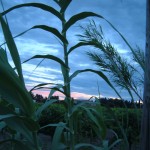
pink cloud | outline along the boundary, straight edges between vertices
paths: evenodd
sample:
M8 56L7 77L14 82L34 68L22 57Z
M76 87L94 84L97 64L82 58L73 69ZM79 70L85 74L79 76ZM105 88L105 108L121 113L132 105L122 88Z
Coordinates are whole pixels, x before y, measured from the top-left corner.
M74 92L72 92L71 95L72 98L77 99L89 99L94 95L89 95L84 93ZM35 94L39 94L45 97L48 97L50 91L44 90L36 90L32 92ZM59 92L55 92L54 94L55 96L59 96L60 100L63 100L65 96L61 93Z
M75 99L89 99L94 95L89 95L84 93L74 92L72 92L71 94L71 98L72 97Z

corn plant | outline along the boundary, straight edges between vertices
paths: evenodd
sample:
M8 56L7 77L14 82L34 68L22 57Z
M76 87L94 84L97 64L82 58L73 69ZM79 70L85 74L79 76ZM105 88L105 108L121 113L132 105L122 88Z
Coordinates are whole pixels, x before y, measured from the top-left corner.
M13 111L5 111L6 107L2 106L3 110L4 110L1 114L1 120L4 120L8 126L17 132L23 134L26 138L26 139L30 144L28 149L40 150L39 143L37 137L37 133L40 128L37 123L37 121L42 111L55 101L48 101L35 111L33 102L25 86L22 73L21 63L17 48L14 41L9 28L8 24L4 21L3 16L12 11L19 8L24 7L34 7L39 8L52 14L56 17L61 21L62 29L60 33L56 28L44 25L37 25L30 28L16 36L14 38L20 36L33 29L41 29L50 33L51 33L59 39L63 48L64 60L57 57L49 54L45 55L36 55L28 59L24 63L33 59L41 58L44 59L49 59L57 62L61 67L62 74L64 81L63 85L59 84L50 91L49 98L50 98L56 90L57 90L65 95L65 102L67 107L66 122L64 123L61 122L57 124L50 124L44 127L55 126L56 128L52 143L52 149L56 150L61 149L72 149L70 150L78 149L84 147L90 147L94 149L100 149L100 147L95 146L91 144L83 143L76 143L75 138L75 132L76 124L74 119L78 113L77 112L80 108L84 110L88 116L94 123L94 127L96 131L104 132L102 136L104 140L105 131L105 127L102 121L99 121L100 115L99 113L92 109L87 109L82 103L78 105L74 105L73 99L71 97L70 86L71 82L78 74L86 72L91 72L96 74L105 80L110 87L121 97L114 87L105 75L100 71L95 70L91 69L79 70L76 71L70 75L69 56L75 49L81 46L88 45L92 45L91 42L85 43L80 42L68 49L69 42L66 35L71 26L77 22L88 17L97 17L105 20L110 24L104 17L95 13L91 12L82 12L77 14L73 16L68 20L66 20L65 15L66 10L71 2L71 0L54 0L60 8L59 12L51 6L40 3L28 3L17 5L5 11L0 14L0 19L5 39L10 53L12 58L15 65L15 69L10 66L7 57L5 50L1 47L0 72L0 93L4 98L8 102L13 105L14 109ZM18 146L18 141L23 148L25 142L21 142L17 139L11 139L12 142L17 143L14 145ZM44 84L40 84L33 88L43 88ZM108 144L104 143L104 150ZM16 108L19 108L19 112L16 112ZM111 149L113 145L109 147L106 148Z
M1 123L5 122L12 130L15 130L24 135L29 142L30 147L35 146L38 150L38 146L36 142L36 132L39 128L38 124L35 121L34 107L33 102L28 92L25 87L22 72L20 58L15 44L11 34L8 26L5 22L1 15L0 14L0 19L4 36L11 54L14 63L16 68L16 71L10 66L7 57L6 52L2 47L0 50L0 78L0 92L3 98L11 104L13 104L13 109L9 108L9 105L1 105L1 113L0 117ZM17 143L21 145L25 145L24 144L15 138L16 139L11 139L15 144L15 148L17 145ZM2 142L8 142L9 140L5 141ZM19 111L16 111L18 107Z

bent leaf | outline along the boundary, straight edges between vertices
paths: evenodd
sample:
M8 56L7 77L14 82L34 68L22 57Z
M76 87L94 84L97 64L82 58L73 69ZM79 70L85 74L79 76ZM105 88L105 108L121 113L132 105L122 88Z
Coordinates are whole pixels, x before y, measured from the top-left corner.
M17 116L13 114L6 114L4 115L0 115L0 120L2 120L10 118Z
M93 16L103 18L102 16L92 12L82 12L80 13L75 15L70 18L66 23L62 31L62 32L66 32L70 27L78 21L84 19L88 17L93 17L91 16L95 17Z
M96 74L105 80L108 85L115 91L117 95L121 98L120 94L119 94L115 88L111 83L107 77L102 73L104 72L94 70L92 69L86 69L84 70L78 70L73 73L70 77L70 83L71 81L71 80L79 74L85 72L91 72Z
M11 128L11 129L16 131L22 134L32 143L32 136L31 131L27 128L22 120L18 117L15 117L11 118L5 119L5 121L9 128ZM32 124L31 125L32 127Z
M13 7L12 7L5 11L1 13L3 17L3 15L5 15L13 10L23 7L34 7L39 8L45 11L47 11L51 13L57 17L61 20L63 20L63 19L60 13L52 7L49 6L41 3L27 3L23 4L17 5Z
M58 63L62 66L66 68L67 68L67 67L63 61L59 58L55 56L51 55L36 55L24 61L23 63L25 63L33 59L39 58L43 58L53 60Z
M52 33L56 36L64 43L68 44L68 42L66 38L60 34L60 32L55 28L44 25L37 25L31 28L32 29L37 29L35 28L43 29L44 30Z
M109 146L109 150L110 150L116 145L121 142L123 141L120 139L119 139L115 141Z
M95 125L92 125L95 130L95 132L99 137L100 135L102 139L105 139L106 135L106 125L104 124L104 120L103 119L98 112L94 109L90 108L91 109L84 107L81 108L87 113L87 115L89 118Z
M63 127L67 130L71 132L69 128L67 126L66 128L66 123L60 122L61 123L53 124L49 124L41 127L40 130L48 127Z
M89 148L89 147L93 149L94 150L103 150L103 148L90 144L86 143L80 143L75 145L75 150L80 150L86 148L86 147Z
M88 43L84 42L80 42L78 43L72 47L68 50L68 55L74 50L77 48L81 47L82 46L86 46L95 45L95 43L93 42L86 42Z
M33 87L30 91L31 92L36 89L43 86L48 85L57 85L53 83L42 83L40 84L39 84Z
M64 150L63 149L65 150L66 148L66 146L65 145L61 143L61 137L64 129L66 125L64 123L60 122L60 124L59 122L60 126L58 125L55 131L52 142L52 146L51 149L54 150L62 150L60 149Z
M50 27L46 25L37 25L35 26L34 26L24 31L13 37L14 38L16 38L23 35L29 31L33 29L41 29L45 31L47 31L51 33L61 40L63 44L64 43L68 44L68 42L66 38L60 34L60 33L56 28ZM0 45L1 47L4 43L5 45L5 42Z
M56 85L58 86L52 88L48 97L49 100L53 94L57 91L59 91L64 94L67 95L62 91L59 89L65 87L61 84Z
M84 105L88 103L91 103L89 102L83 102L85 101L81 102L80 103L75 105L72 107L70 116L72 116L77 110L78 112L78 108L79 109Z
M47 101L41 106L36 110L35 114L37 118L39 118L43 110L44 110L48 107L53 103L57 101L58 100L49 100Z
M63 4L61 7L60 13L61 13L65 12L67 8L71 2L73 0L62 0Z

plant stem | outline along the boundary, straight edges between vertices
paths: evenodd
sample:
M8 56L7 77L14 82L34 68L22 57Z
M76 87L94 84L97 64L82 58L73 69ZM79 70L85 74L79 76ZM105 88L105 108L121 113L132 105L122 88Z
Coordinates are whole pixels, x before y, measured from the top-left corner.
M37 136L37 132L32 132L34 144L35 144L35 150L41 150L41 147L40 149L39 144Z
M73 122L73 118L71 117L70 116L73 104L71 99L70 86L69 68L69 62L68 55L67 51L68 43L63 42L65 43L63 43L64 53L64 58L65 64L67 67L66 69L65 67L64 83L65 87L64 88L64 92L65 92L67 96L66 97L66 101L68 106L67 119L67 123L71 131L70 133L68 131L67 136L67 143L69 146L71 150L74 150L74 133ZM64 27L66 22L65 19L65 11L64 13L63 11L62 16L64 19L64 21L62 21L62 30ZM66 32L62 32L62 34L66 39ZM70 136L68 135L70 134Z

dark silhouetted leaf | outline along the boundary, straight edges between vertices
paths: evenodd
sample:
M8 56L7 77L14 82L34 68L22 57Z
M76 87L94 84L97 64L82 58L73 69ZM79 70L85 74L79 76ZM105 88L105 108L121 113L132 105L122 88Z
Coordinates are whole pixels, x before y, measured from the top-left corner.
M75 15L70 18L66 23L64 27L62 32L66 32L70 27L78 21L84 19L88 17L97 17L104 18L102 16L92 12L82 12L80 13Z
M5 11L0 14L4 15L8 13L13 10L23 7L34 7L39 8L45 11L47 11L51 13L57 17L61 20L63 20L63 19L60 13L52 7L49 6L41 3L27 3L23 4L17 5L13 7L12 7Z

